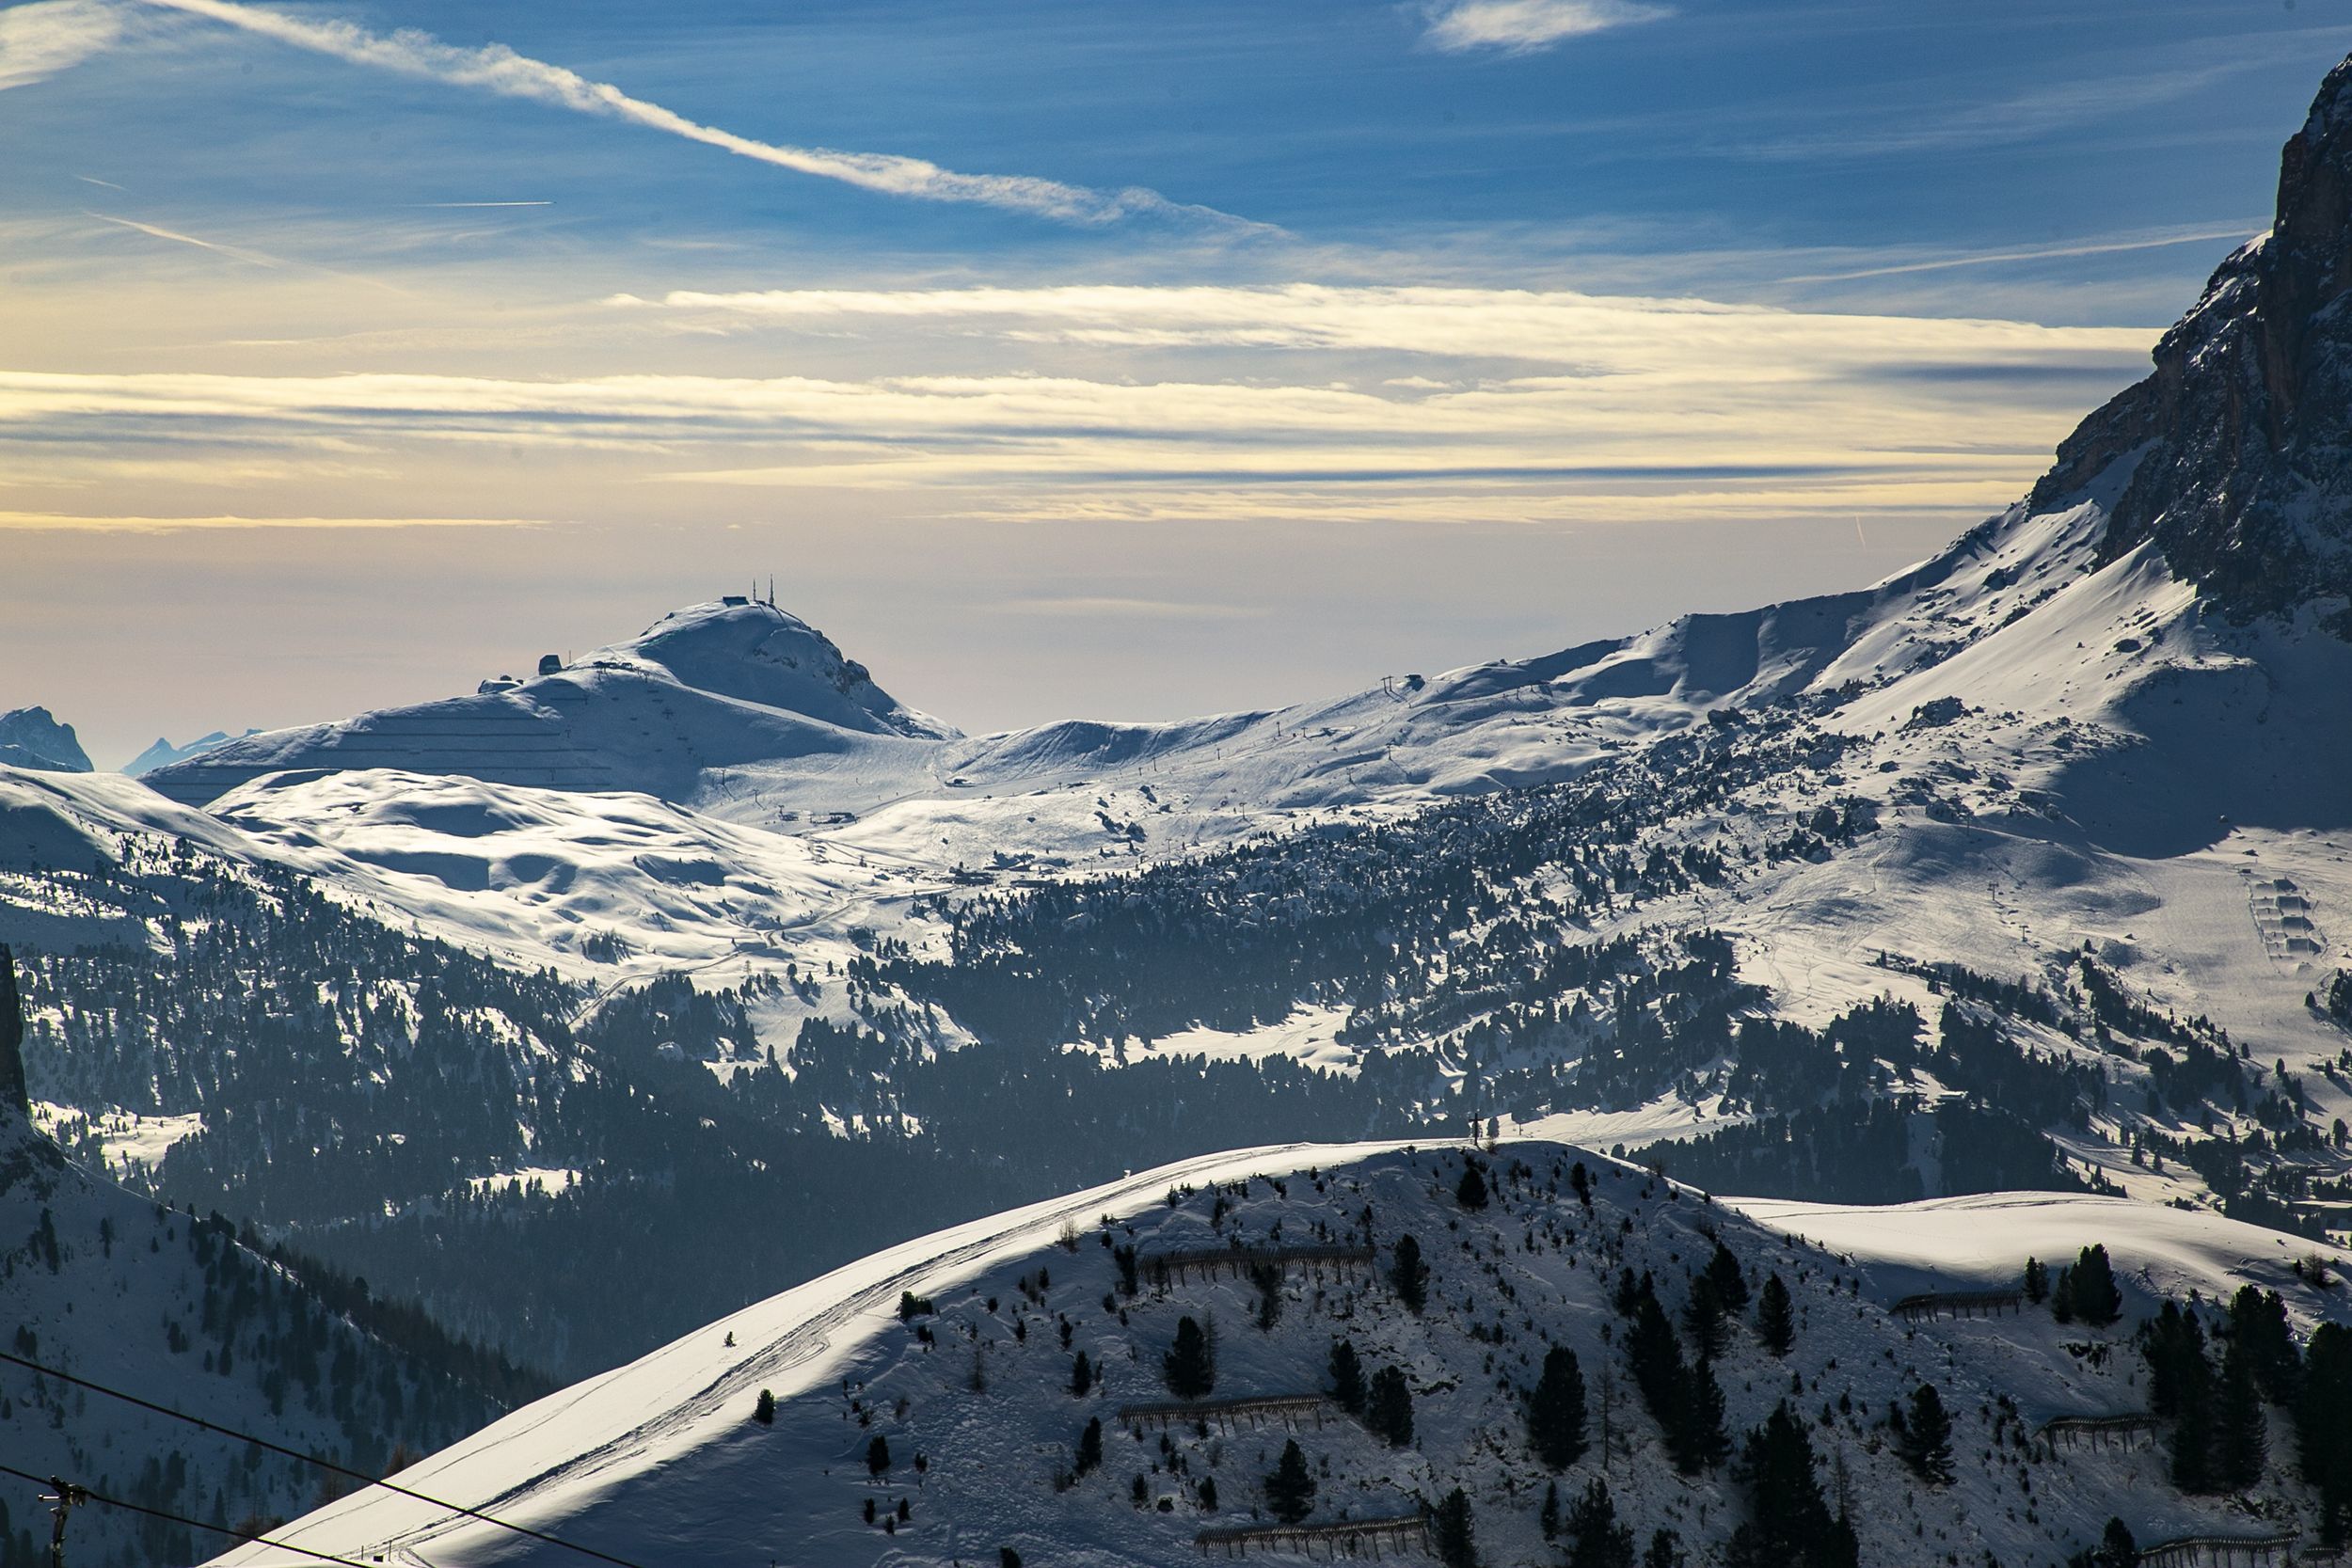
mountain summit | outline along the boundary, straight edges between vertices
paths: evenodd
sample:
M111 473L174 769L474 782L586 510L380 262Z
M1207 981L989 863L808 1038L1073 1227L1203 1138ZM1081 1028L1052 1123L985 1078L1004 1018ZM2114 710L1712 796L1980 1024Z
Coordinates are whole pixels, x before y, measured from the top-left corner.
M92 765L80 745L72 725L57 721L45 707L34 706L0 713L0 765L44 771L92 772Z
M900 704L817 628L768 603L735 597L674 610L639 637L566 662L549 654L532 678L489 677L470 695L362 714L342 722L249 735L151 770L144 781L173 800L199 806L267 774L289 771L381 769L565 790L643 791L676 800L693 795L707 772L956 737L953 727Z
M696 690L795 713L849 729L928 738L953 737L955 729L904 705L875 684L865 666L845 657L829 636L771 603L726 600L691 607L666 615L639 638L589 656L590 665L632 667L662 674Z
M2352 596L2352 319L2344 301L2352 285L2352 58L2329 72L2303 126L2283 147L2274 228L2225 260L2194 309L2160 340L2152 374L2092 415L2060 448L2057 464L2033 494L2036 511L2058 503L2120 461L2133 465L2112 509L2103 551L2111 560L2152 539L2178 575L2196 583L2235 620L2287 612L2315 599Z

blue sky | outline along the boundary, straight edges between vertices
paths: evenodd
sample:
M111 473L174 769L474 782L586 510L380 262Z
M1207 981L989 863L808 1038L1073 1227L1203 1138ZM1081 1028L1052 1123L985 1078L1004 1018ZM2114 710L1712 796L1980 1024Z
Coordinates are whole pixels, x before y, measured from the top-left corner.
M117 761L161 733L290 722L459 688L538 650L604 641L758 570L906 698L974 729L1077 713L1140 717L1276 702L1883 574L2016 494L2076 417L2127 381L2221 255L2265 224L2280 145L2352 38L2352 8L2331 4L1833 5L1450 0L1422 4L321 5L46 0L0 11L0 706L45 701Z

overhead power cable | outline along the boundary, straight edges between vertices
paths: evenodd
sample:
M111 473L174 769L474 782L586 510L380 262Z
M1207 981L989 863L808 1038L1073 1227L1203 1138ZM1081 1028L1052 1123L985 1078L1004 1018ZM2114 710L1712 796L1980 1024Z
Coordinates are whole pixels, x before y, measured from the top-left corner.
M81 1499L230 1537L246 1543L296 1554L307 1559L351 1568L370 1568L355 1560L326 1554L229 1528L115 1497L76 1483L74 1490ZM56 1481L0 1463L0 1473L45 1486Z
M10 1364L221 1435L250 1443L271 1452L313 1465L327 1471L550 1545L573 1551L622 1568L644 1568L630 1560L499 1518L475 1508L437 1498L380 1477L234 1429L7 1352L0 1352L0 1363Z

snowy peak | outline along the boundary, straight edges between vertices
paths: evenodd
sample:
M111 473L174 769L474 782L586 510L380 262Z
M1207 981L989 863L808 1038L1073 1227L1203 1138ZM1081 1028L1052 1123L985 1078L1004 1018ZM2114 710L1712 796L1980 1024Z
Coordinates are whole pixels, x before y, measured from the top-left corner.
M2328 76L2304 126L2284 145L2274 229L2231 256L2215 274L2199 304L2157 344L2154 373L2093 414L2059 449L2057 464L2032 495L2036 511L2064 504L2120 462L2131 464L2104 548L2110 561L2153 539L2178 575L2198 584L2238 620L2288 612L2315 599L2352 596L2352 323L2342 302L2352 282L2352 59Z
M140 777L157 768L190 759L235 738L223 731L216 730L183 745L175 745L164 736L160 736L120 769L126 776ZM243 735L250 736L262 733L255 729L246 729Z
M144 781L171 800L200 807L270 774L383 769L569 791L639 791L675 801L694 799L713 771L914 749L958 735L951 727L898 703L820 632L768 603L731 598L675 611L636 639L598 650L570 663L548 655L532 679L486 678L474 693L410 706L371 711L342 722L246 736L152 768Z
M958 731L906 706L876 685L865 666L845 657L832 640L803 621L768 603L729 599L673 611L637 639L590 655L589 665L618 665L665 674L681 685L716 695L796 713L850 729L929 738L951 738Z
M93 766L80 745L72 726L58 722L45 707L31 706L0 714L0 765L44 771L90 772Z

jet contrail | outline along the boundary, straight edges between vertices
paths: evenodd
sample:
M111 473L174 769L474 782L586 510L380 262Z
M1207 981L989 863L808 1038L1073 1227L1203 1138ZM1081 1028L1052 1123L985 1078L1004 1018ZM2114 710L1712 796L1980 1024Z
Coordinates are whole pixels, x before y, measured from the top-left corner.
M148 4L206 18L285 43L358 64L627 121L771 165L885 194L939 201L978 203L1079 224L1099 225L1140 215L1171 217L1236 231L1276 232L1272 228L1205 207L1178 203L1142 186L1107 192L1034 177L963 173L909 156L766 143L705 124L548 62L519 55L502 44L461 48L414 29L381 35L343 22L300 18L234 0L145 0Z
M200 248L266 268L276 268L285 264L281 259L267 253L209 240L148 223L85 209L86 216L155 238Z

